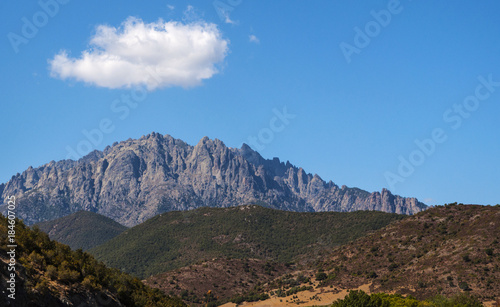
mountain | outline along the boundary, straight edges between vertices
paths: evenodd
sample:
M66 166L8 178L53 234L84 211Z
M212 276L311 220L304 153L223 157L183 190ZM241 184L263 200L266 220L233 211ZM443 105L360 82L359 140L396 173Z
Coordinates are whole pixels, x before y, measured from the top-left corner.
M12 306L16 307L33 306L48 307L61 306L100 306L119 307L128 306L132 307L147 306L179 307L186 306L179 298L170 297L163 294L158 290L148 287L139 280L115 269L108 268L93 258L90 254L80 251L73 251L67 246L49 239L48 235L37 229L30 229L20 220L10 220L0 214L0 281L1 290L0 294L0 306ZM15 272L14 283L10 282L12 272L10 264L13 257L6 253L12 251L11 243L15 243ZM12 230L11 221L15 221L15 242L11 242L6 233ZM8 288L15 283L15 300L7 296L12 293Z
M205 207L189 211L178 211L161 214L150 219L143 223L125 231L116 237L89 251L94 256L108 265L140 277L146 277L216 257L253 258L276 261L284 263L298 259L299 255L308 254L310 259L316 252L316 257L320 257L321 253L334 247L349 242L374 230L382 228L391 222L404 218L407 216L373 211L360 211L348 213L332 212L304 213L276 210L253 205L225 208L213 208Z
M471 294L484 302L500 300L500 205L494 206L462 205L452 204L432 208L392 224L369 235L338 248L318 261L305 276L320 282L318 287L325 289L355 289L366 284L372 293L396 293L413 296L419 299L426 299L439 295L450 297L463 293ZM267 284L267 291L280 288L280 283L275 282ZM290 274L296 276L303 273L307 270L303 267L300 272Z
M87 250L99 245L116 236L128 228L107 217L92 212L84 211L78 211L76 213L57 219L35 224L52 239L67 245L73 250L80 249Z
M375 210L403 214L414 214L425 209L426 205L413 198L406 198L394 195L384 188L381 192L370 193L357 188L339 187L330 181L326 182L317 175L309 174L287 162L283 163L277 158L266 160L244 143L241 149L230 148L218 139L212 140L205 136L195 147L170 136L153 133L139 139L123 141L101 151L94 151L77 161L67 160L52 162L37 168L29 168L21 174L14 175L10 181L0 186L1 201L10 196L15 196L19 205L17 213L28 225L57 218L82 210L95 212L111 218L125 226L134 226L162 212L193 209L204 206L225 207L253 203L262 203L277 209L303 212L310 211L338 211ZM6 204L0 204L0 211L5 212Z

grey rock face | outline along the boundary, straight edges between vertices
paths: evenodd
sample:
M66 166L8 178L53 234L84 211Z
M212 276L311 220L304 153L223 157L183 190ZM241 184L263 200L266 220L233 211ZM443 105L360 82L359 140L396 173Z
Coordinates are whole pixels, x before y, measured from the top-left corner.
M94 151L78 161L65 160L57 162L51 162L35 169L31 167L22 173L12 177L10 181L0 186L2 201L8 196L15 195L17 200L17 215L29 224L60 217L82 210L92 211L109 217L126 226L133 226L159 213L174 210L187 210L203 206L224 207L252 203L265 204L272 208L295 211L340 211L373 210L405 214L413 214L425 209L426 205L413 198L406 198L391 194L388 190L372 193L355 188L339 187L331 182L326 182L317 175L309 174L287 162L283 163L278 159L266 160L244 143L241 149L228 148L221 140L204 137L195 147L168 135L153 133L136 140L127 140L106 148L103 152ZM5 204L1 203L0 210L5 211Z

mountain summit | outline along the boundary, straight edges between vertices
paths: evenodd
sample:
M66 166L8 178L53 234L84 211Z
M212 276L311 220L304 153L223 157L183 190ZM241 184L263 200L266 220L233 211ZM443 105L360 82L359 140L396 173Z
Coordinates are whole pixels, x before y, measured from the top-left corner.
M317 175L309 174L289 163L280 162L278 158L268 160L245 144L240 149L230 148L218 139L202 138L196 146L191 146L179 139L153 132L136 140L130 139L107 147L102 151L94 151L77 161L67 160L52 162L37 168L29 168L21 174L14 175L9 182L0 185L0 192L2 201L8 196L15 195L18 203L16 214L28 224L61 217L82 210L93 211L109 217L126 226L133 226L159 213L175 210L188 210L204 206L225 207L251 203L262 204L272 208L293 211L335 211L376 210L404 214L414 214L425 209L426 205L413 198L406 198L391 194L387 189L372 193L356 188L339 187L330 181L326 182ZM1 211L5 211L5 204L1 204Z

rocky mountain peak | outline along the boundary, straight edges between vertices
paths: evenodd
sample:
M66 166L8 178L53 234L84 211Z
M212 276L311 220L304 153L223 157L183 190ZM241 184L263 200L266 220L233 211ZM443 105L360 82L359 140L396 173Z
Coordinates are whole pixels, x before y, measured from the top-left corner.
M24 172L13 177L9 182L0 185L1 199L14 194L18 200L18 215L30 224L67 215L82 210L93 211L109 217L126 226L133 226L159 213L174 210L185 210L203 206L224 207L253 203L265 204L270 207L284 210L303 211L336 211L377 210L407 214L412 214L423 210L427 207L414 198L406 198L394 195L384 188L381 192L370 193L360 189L343 186L340 190L331 180L327 183L317 175L310 174L300 167L296 167L289 162L281 162L279 158L265 159L245 143L238 149L228 147L220 140L203 137L194 147L169 135L153 132L136 140L130 139L108 146L104 151L94 151L77 161L67 160L49 163L37 168L30 167ZM0 209L5 210L5 204L0 204Z

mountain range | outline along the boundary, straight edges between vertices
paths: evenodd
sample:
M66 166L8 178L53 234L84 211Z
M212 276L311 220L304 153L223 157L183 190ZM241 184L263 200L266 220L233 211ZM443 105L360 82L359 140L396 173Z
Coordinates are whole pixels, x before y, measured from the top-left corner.
M16 222L16 242L19 259L17 288L20 306L184 306L216 305L233 306L247 300L247 306L289 306L293 304L328 305L348 295L350 300L358 300L365 295L353 290L360 289L376 295L373 299L391 301L393 306L484 306L499 306L500 270L499 227L500 205L494 206L464 205L456 203L432 208L411 216L405 216L378 212L324 213L300 213L274 210L253 205L227 208L205 208L189 211L160 214L142 224L127 230L87 253L80 250L72 251L69 247L52 240L37 227L29 228L21 221ZM102 258L104 252L114 260L121 258L123 262L112 265L137 272L138 259L153 266L157 257L156 267L163 271L161 260L171 262L179 258L169 258L170 255L197 255L202 257L188 257L189 265L151 276L143 282L116 269L110 269L91 255ZM67 233L64 228L72 227L68 221L84 220L93 225L116 225L114 221L95 214L79 213L53 222L64 227L53 228L56 232ZM0 282L6 289L8 277L7 235L0 238ZM0 215L0 233L7 233L9 224L8 219ZM293 257L296 261L291 263L279 256L296 255L306 252L305 257ZM0 295L0 305L8 305L7 295L3 291ZM167 243L161 251L155 247L163 241ZM404 304L395 304L395 300L410 300ZM240 251L247 258L234 258ZM270 257L276 251L278 263ZM74 242L76 237L61 236ZM104 300L110 304L99 304L98 300ZM348 302L339 306L355 306Z
M307 173L301 168L275 158L267 160L244 143L240 149L227 147L221 140L204 137L194 147L174 137L153 132L138 139L130 139L108 146L102 151L93 151L77 161L70 160L54 161L37 168L30 167L22 173L14 176L6 183L0 185L1 201L10 196L17 196L17 215L28 225L65 216L81 210L96 212L129 227L136 225L160 213L176 210L188 210L206 206L213 207L228 207L253 203L276 209L301 212L375 210L410 215L426 209L426 205L416 199L398 196L385 189L380 192L371 193L357 188L339 187L331 181L326 182L318 176ZM0 203L0 211L5 212L5 203Z

